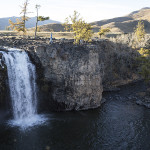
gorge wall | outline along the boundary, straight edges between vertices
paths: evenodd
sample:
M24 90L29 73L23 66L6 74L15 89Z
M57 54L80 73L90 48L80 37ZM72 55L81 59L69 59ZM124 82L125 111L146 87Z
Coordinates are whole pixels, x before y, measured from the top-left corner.
M82 46L74 46L71 44L56 44L58 43L47 46L38 46L35 50L34 54L32 53L33 58L35 55L40 59L33 59L40 61L42 65L43 69L43 82L40 87L43 92L44 93L42 97L48 99L50 109L65 110L80 110L99 107L101 103L102 93L103 91L101 73L101 67L99 64L99 57L98 52L96 48L92 46L88 46L88 49ZM38 62L35 63L39 64Z
M7 76L7 68L3 59L3 57L1 53L0 54L0 110L1 110L5 109L9 107L9 105L8 107L9 103L7 99L9 98L9 91L7 87L7 81L8 83Z
M9 45L10 47L14 47L14 43L19 43L16 48L21 48L27 51L30 57L32 62L36 65L37 69L37 81L39 89L38 96L40 100L39 103L39 111L45 111L54 110L58 111L69 110L83 110L87 109L96 108L101 105L102 94L103 90L113 90L116 86L127 83L134 80L138 79L137 71L136 62L135 58L138 54L129 47L127 45L117 44L106 40L94 42L90 44L78 45L74 45L72 41L67 40L63 42L59 41L50 44L45 40L38 41L26 40L27 41L10 39L5 42L3 39L4 46Z
M115 89L118 85L126 84L131 81L135 80L139 78L137 74L136 62L135 58L138 54L130 48L125 45L118 45L113 43L109 41L102 41L100 42L96 42L92 44L79 46L75 45L71 42L61 43L54 43L50 45L46 45L36 46L33 51L29 51L33 60L34 60L36 64L41 64L42 71L41 71L38 73L43 72L42 80L39 87L41 87L40 91L43 91L42 98L48 108L59 110L81 110L100 107L101 103L103 88L104 86L104 90L111 90Z

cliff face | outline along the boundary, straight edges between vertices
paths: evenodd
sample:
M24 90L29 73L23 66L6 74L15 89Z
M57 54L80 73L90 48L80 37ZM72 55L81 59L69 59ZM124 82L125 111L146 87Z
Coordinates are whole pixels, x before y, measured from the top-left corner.
M63 110L80 110L99 107L101 103L102 93L103 92L101 74L100 69L101 71L101 67L99 64L99 58L98 51L95 47L91 46L87 48L79 46L74 46L71 44L55 44L48 46L38 46L35 50L34 56L36 55L41 63L44 71L43 74L43 82L40 89L44 92L43 97L49 101L49 105L52 109Z
M0 53L0 109L4 109L8 108L8 104L9 104L7 99L9 98L8 94L9 96L8 90L9 92L7 84L7 68L5 64L4 60L2 56L2 53Z
M126 45L127 44L114 43L110 41L103 41L96 44L98 51L99 57L99 65L101 66L102 82L105 91L106 90L110 90L118 86L123 85L138 79L140 78L138 74L137 66L137 62L136 59L139 55L136 51Z
M58 111L67 110L82 110L99 107L101 103L103 89L108 91L109 90L113 90L119 85L126 84L131 81L135 80L139 78L137 75L136 59L135 59L138 54L129 47L127 45L104 40L105 41L96 41L90 44L86 44L81 46L77 46L73 44L71 40L59 41L52 44L48 44L48 39L40 39L36 40L28 39L4 39L0 42L2 46L10 45L9 46L14 48L14 43L17 43L17 48L23 49L27 51L30 57L32 62L36 65L37 75L38 90L39 104L39 111L47 111L54 110ZM6 83L7 79L7 69L1 68L0 73L0 85L4 86L6 91L7 87ZM6 93L7 92L1 91L0 94ZM3 96L0 99L4 101ZM3 89L0 87L0 91Z
M125 84L129 82L138 78L136 74L135 59L134 59L137 54L128 47L124 45L118 45L108 41L103 41L92 44L93 45L76 46L71 43L57 43L50 45L40 46L34 47L34 52L30 50L31 57L36 64L41 64L41 69L36 70L41 70L37 74L41 76L39 82L40 91L42 91L42 95L41 106L45 104L48 109L55 110L81 110L99 107L101 105L101 101L103 89L103 85L105 90L109 90L119 85ZM43 71L43 77L42 73Z

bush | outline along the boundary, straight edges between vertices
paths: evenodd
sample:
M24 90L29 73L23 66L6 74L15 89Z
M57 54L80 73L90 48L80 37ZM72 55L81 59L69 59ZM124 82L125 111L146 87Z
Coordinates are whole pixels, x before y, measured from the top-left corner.
M119 35L115 38L110 38L110 42L111 41L115 43L119 43L127 45L132 48L135 49L139 49L145 47L149 47L150 43L150 35L146 34L144 39L143 40L139 42L136 35L134 34L136 33L128 33L130 34L125 34Z
M64 24L63 24L65 28L66 31L73 31L74 33L74 39L75 39L74 43L77 44L81 44L84 40L84 42L88 42L91 41L91 38L93 34L91 25L87 23L81 18L80 19L80 14L76 11L75 10L73 16L70 16L68 19L67 17Z
M138 58L140 69L140 73L144 78L146 81L150 81L150 49L146 49L142 48L139 50L137 51L139 52L141 56L139 57Z

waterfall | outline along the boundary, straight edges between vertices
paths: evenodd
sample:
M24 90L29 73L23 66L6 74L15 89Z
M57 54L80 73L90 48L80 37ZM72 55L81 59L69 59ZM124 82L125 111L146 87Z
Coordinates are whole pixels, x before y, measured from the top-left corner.
M39 117L36 116L37 112L37 95L36 88L37 90L36 83L36 78L35 67L31 62L26 52L25 51L13 50L14 51L2 52L1 52L5 61L6 67L7 65L8 78L10 93L11 103L12 101L13 114L14 122L12 123L19 125L29 125L36 124L37 120L39 120Z

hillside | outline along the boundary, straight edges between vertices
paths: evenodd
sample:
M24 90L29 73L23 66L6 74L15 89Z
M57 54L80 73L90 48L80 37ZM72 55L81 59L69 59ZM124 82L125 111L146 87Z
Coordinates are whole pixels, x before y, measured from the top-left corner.
M131 21L117 22L110 23L102 26L105 28L111 28L111 32L121 32L126 33L133 32L138 23L138 20L133 20ZM150 33L150 22L146 21L148 20L143 20L145 27L146 32L149 33Z
M16 19L20 17L8 17L6 18L0 18L0 30L5 30L6 27L9 26L9 19L10 19L14 22L16 22ZM26 22L26 27L29 28L35 27L36 19L36 17L32 17L29 19L30 20ZM50 19L50 20L43 21L38 23L40 25L42 25L52 23L60 23L60 22L53 20Z
M142 10L136 11L135 11L129 14L128 16L134 19L135 20L140 20L138 19L150 21L150 7L146 7L144 8L140 9Z
M91 25L101 26L105 25L109 23L116 22L122 22L132 20L134 20L130 17L118 17L116 18L108 19L94 22L91 23Z
M113 18L112 19L100 20L102 21L97 21L90 23L92 25L93 29L94 32L98 32L101 26L103 26L105 28L107 27L111 29L111 32L117 32L126 33L133 32L134 30L134 29L138 23L138 20L143 20L145 25L145 29L147 33L150 33L150 8L146 7L147 8L143 8L137 11L135 11L125 16ZM41 32L42 31L47 32L51 31L58 32L63 32L64 30L64 26L63 28L62 24L55 23L49 24L47 24L39 26ZM33 30L33 28L29 29L32 30Z
M57 32L64 32L65 30L64 31L64 26L62 24L58 23L48 23L50 24L40 25L38 23L38 25L40 32L48 32L52 31ZM29 30L34 30L34 28L30 28Z
M137 11L135 11L127 15L122 17L118 17L110 19L98 21L92 22L91 25L93 25L95 31L98 32L98 28L99 30L100 26L103 26L105 28L107 27L111 29L111 32L121 32L126 33L133 32L133 31L137 24L140 19L144 21L145 28L146 32L150 33L150 8L148 7L145 8L143 8Z

